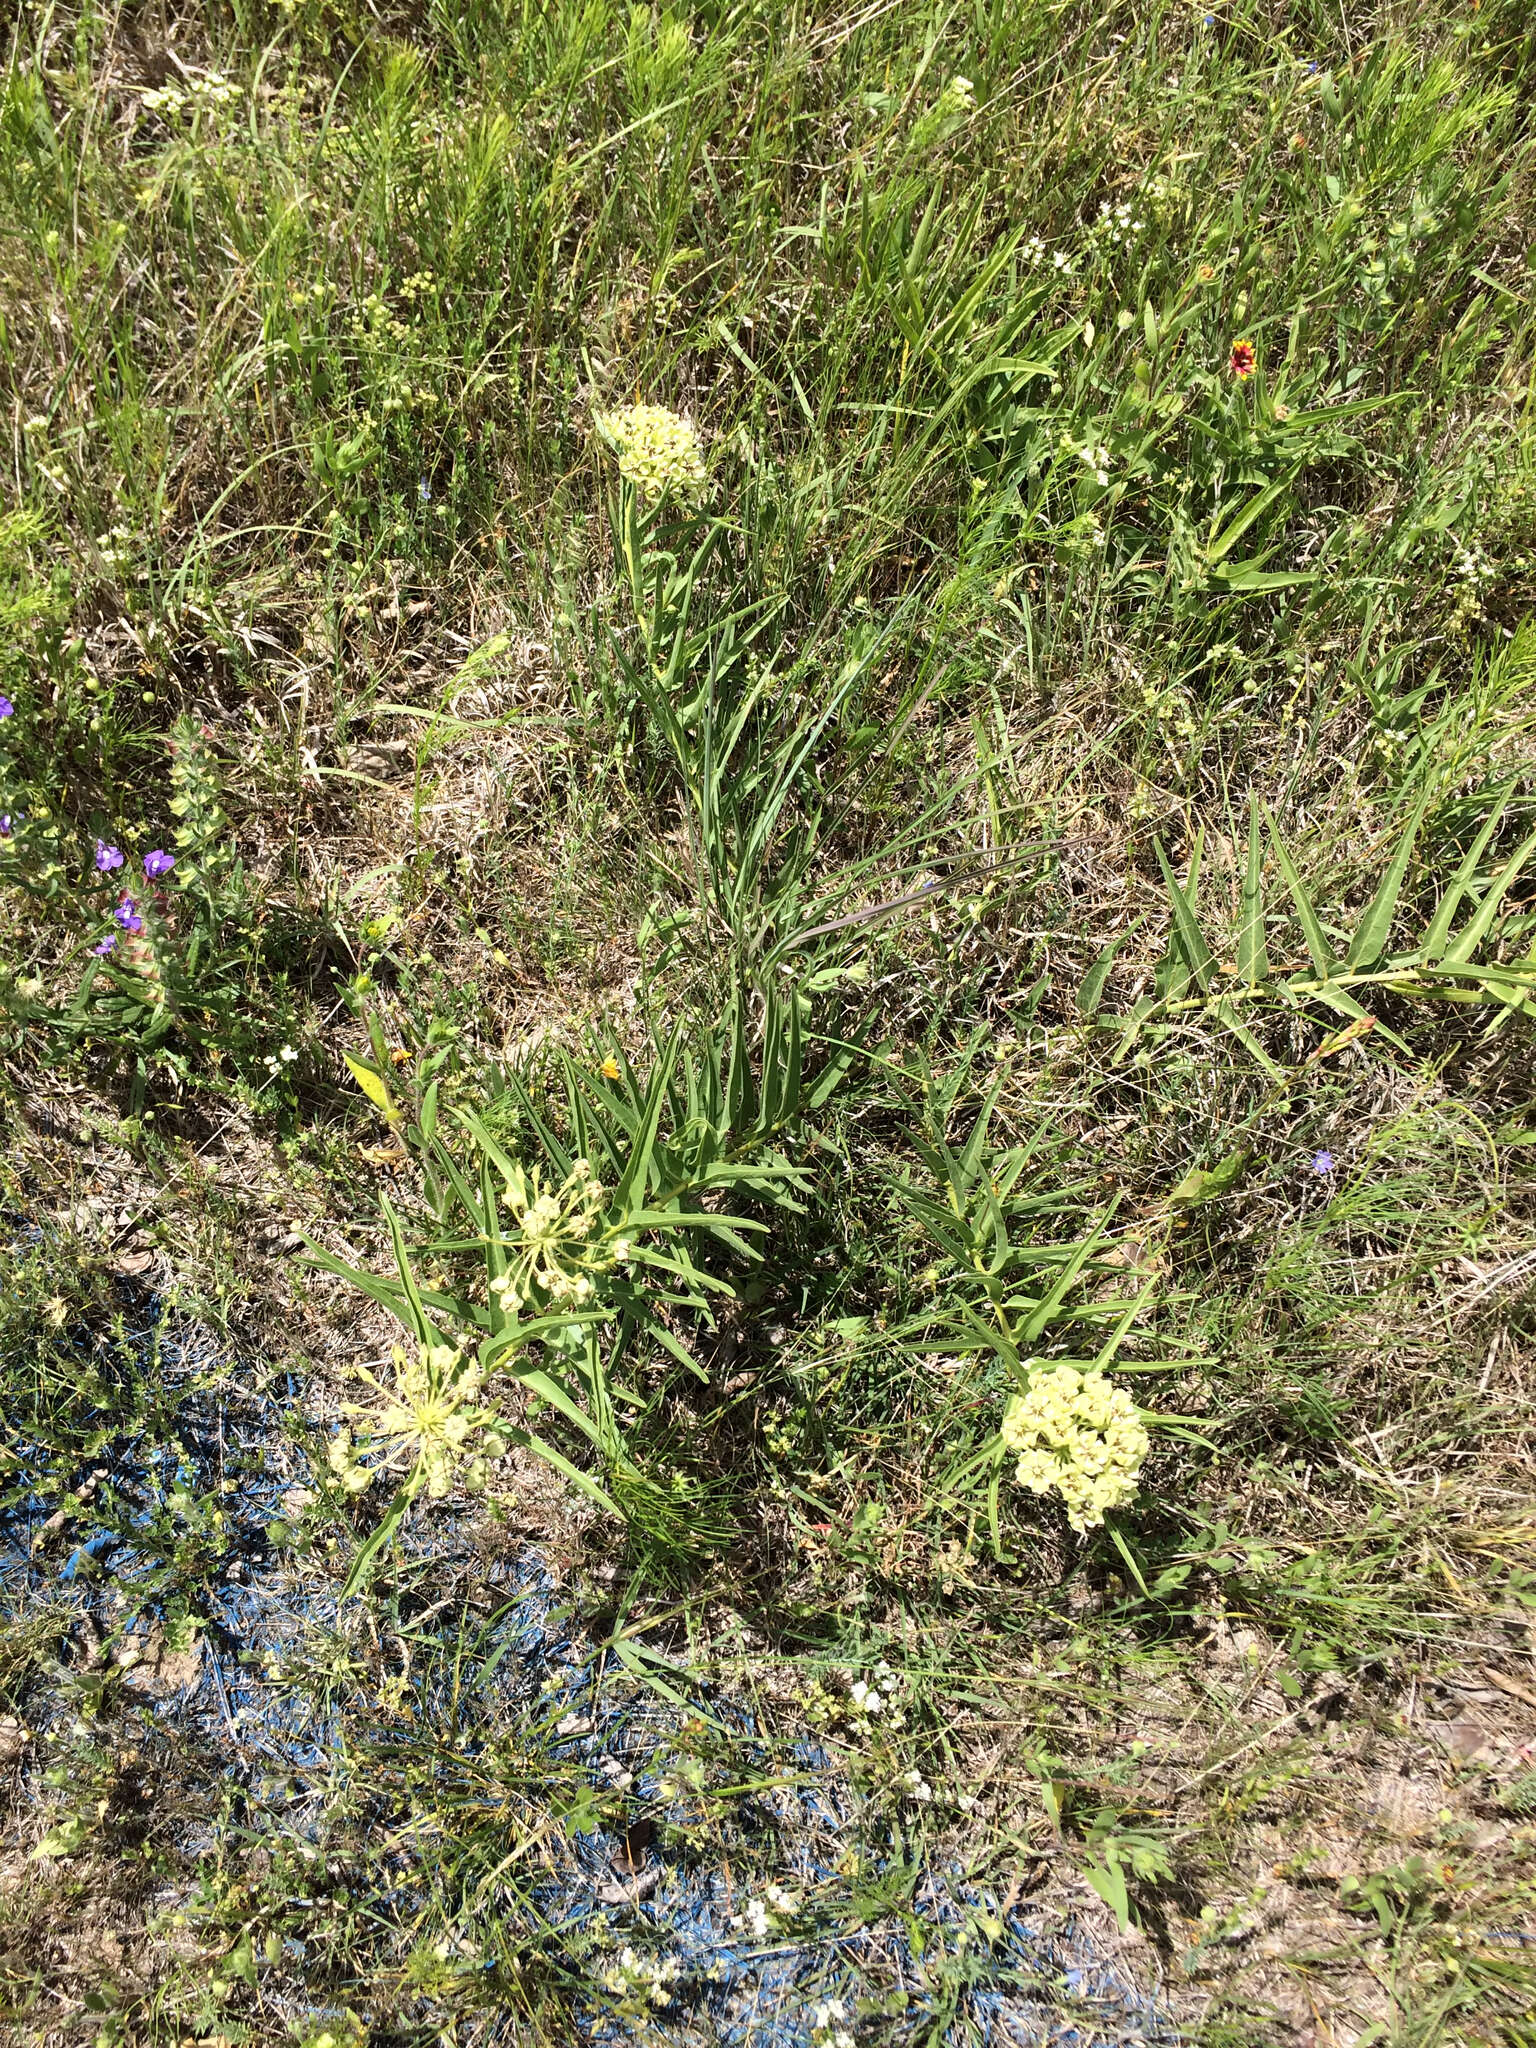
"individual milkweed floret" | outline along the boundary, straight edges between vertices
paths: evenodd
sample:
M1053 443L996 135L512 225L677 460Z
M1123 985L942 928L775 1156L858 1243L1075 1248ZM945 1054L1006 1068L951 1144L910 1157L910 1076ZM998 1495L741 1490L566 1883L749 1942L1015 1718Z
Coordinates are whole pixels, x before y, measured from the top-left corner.
M1149 1437L1131 1397L1097 1370L1084 1371L1065 1363L1036 1374L1026 1392L1011 1399L1000 1429L1004 1445L1018 1453L1017 1482L1040 1494L1056 1489L1065 1501L1070 1525L1080 1532L1101 1524L1107 1509L1125 1504L1134 1496L1138 1473L1149 1446Z

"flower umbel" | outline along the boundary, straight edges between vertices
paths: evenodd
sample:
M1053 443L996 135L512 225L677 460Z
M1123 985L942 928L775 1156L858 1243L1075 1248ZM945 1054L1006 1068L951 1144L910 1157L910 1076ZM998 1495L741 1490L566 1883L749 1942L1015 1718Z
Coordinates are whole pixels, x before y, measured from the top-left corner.
M1254 374L1257 367L1257 356L1252 342L1246 339L1240 339L1233 344L1230 359L1230 367L1233 375L1240 382L1244 382Z
M604 1988L628 2009L663 2008L672 2002L682 1971L681 1963L674 1957L657 1958L639 1955L632 1947L626 1946L612 1966L605 1971L601 1980Z
M1040 1494L1056 1488L1066 1503L1070 1525L1080 1532L1101 1524L1105 1511L1133 1498L1139 1469L1150 1442L1131 1397L1096 1370L1083 1371L1064 1363L1035 1375L1026 1393L1012 1398L1000 1428L1004 1445L1018 1453L1017 1482Z
M419 1346L413 1355L396 1345L392 1353L397 1381L388 1389L365 1370L360 1375L384 1397L384 1408L376 1411L349 1405L347 1414L366 1421L370 1448L382 1447L386 1453L376 1468L361 1465L349 1431L343 1428L332 1441L327 1456L333 1473L349 1491L362 1492L377 1470L398 1470L410 1462L414 1482L435 1500L447 1495L462 1463L468 1465L467 1483L483 1483L484 1455L498 1455L504 1447L497 1412L480 1404L482 1372L453 1346ZM474 1456L474 1439L484 1433L480 1456Z
M699 436L690 421L662 406L638 404L609 413L594 413L594 424L618 452L620 474L647 500L657 500L670 492L685 500L698 496L706 475Z
M587 1161L578 1157L559 1189L545 1189L537 1167L528 1174L516 1167L502 1194L515 1226L508 1236L509 1266L490 1286L505 1313L534 1300L581 1308L594 1294L594 1274L614 1265L619 1250L594 1243L594 1232L607 1196Z

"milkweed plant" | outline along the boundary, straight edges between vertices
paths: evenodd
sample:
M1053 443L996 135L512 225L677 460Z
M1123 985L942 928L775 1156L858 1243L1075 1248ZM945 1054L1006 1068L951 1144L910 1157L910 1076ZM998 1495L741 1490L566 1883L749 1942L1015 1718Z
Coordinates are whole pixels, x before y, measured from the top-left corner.
M488 1084L501 1122L509 1110L528 1151L514 1157L485 1117L456 1104L443 1126L434 1080L409 1115L394 1099L384 1070L348 1064L415 1159L434 1233L412 1248L396 1212L386 1203L396 1271L380 1275L314 1247L314 1262L369 1292L407 1328L411 1344L395 1351L393 1384L364 1375L372 1398L350 1406L328 1453L331 1476L349 1493L390 1477L395 1494L353 1565L354 1588L418 1497L441 1498L455 1481L483 1488L498 1455L518 1446L548 1460L600 1507L643 1522L686 1514L686 1491L640 1469L635 1429L619 1420L644 1404L616 1378L621 1365L666 1358L697 1374L695 1346L762 1254L769 1223L723 1206L744 1193L766 1211L799 1209L810 1182L794 1155L809 1147L809 1121L845 1083L861 1049L845 1040L812 1084L805 1078L802 1026L810 998L782 972L764 982L752 959L752 928L776 921L740 879L749 872L759 893L767 861L743 862L732 829L768 841L756 821L731 818L727 788L712 796L709 775L731 779L720 730L743 731L748 717L695 678L719 650L689 628L689 609L714 536L699 507L707 475L696 430L664 406L636 405L593 417L598 434L617 455L621 491L614 532L641 642L637 659L618 654L637 683L637 699L674 755L681 795L695 804L708 911L732 935L730 996L720 1022L695 1019L652 1045L648 1074L609 1054L593 1071L564 1054L541 1080L501 1071ZM1103 1376L1129 1318L1092 1367L1029 1358L1027 1349L1069 1315L1065 1302L1097 1239L1063 1252L1054 1286L1036 1301L998 1295L989 1343L1020 1391L994 1395L997 1427L980 1462L994 1477L1011 1450L1020 1486L1061 1495L1073 1528L1087 1531L1132 1499L1148 1436L1135 1404ZM979 1276L995 1291L1014 1253L986 1264L992 1223L973 1215L951 1243L952 1212L936 1232L956 1264L949 1301L962 1326L957 1348L974 1350L970 1288ZM939 1139L923 1156L967 1200L1019 1172L984 1144L989 1103L960 1159ZM796 734L763 802L773 816L785 801L803 736ZM534 1422L546 1408L587 1447L580 1465ZM685 564L669 545L702 523L703 535ZM495 1400L519 1386L524 1408L515 1421Z

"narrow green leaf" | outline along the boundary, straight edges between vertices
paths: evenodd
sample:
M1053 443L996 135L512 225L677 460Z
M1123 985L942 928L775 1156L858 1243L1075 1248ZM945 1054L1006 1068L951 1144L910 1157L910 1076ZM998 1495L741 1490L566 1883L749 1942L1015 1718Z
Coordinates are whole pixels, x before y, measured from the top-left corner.
M1020 1341L1026 1343L1034 1342L1049 1324L1089 1258L1103 1241L1105 1232L1117 1205L1112 1205L1090 1235L1076 1246L1053 1286L1030 1316L1019 1332Z
M1415 808L1396 851L1352 939L1345 961L1347 967L1365 967L1375 964L1384 954L1397 904L1412 852L1428 801L1426 793Z
M1112 1524L1108 1527L1108 1532L1144 1597L1150 1598L1151 1594L1138 1562L1118 1529Z
M1508 860L1495 881L1490 885L1473 917L1451 945L1445 949L1442 957L1445 965L1471 962L1476 949L1487 935L1502 901L1536 846L1536 833L1533 833Z
M681 1034L676 1030L661 1055L652 1076L633 1148L615 1193L615 1206L622 1215L636 1200L642 1200L649 1182L651 1165L668 1084L676 1064Z
M1138 1296L1126 1304L1117 1322L1093 1363L1093 1369L1100 1372L1107 1371L1116 1357L1120 1346L1136 1318L1152 1299L1157 1291L1158 1282L1155 1277L1147 1283ZM1108 1304L1098 1304L1101 1309Z
M397 1215L386 1197L381 1204L389 1229L403 1293L410 1313L403 1319L421 1344L430 1345L440 1340L438 1334L428 1319L415 1279Z
M1514 785L1506 784L1471 847L1452 878L1418 949L1421 959L1432 961L1440 956L1448 943L1452 924L1463 898L1473 886L1482 856L1501 818Z
M1252 986L1268 978L1270 969L1266 943L1263 899L1262 850L1257 801L1250 803L1248 857L1242 888L1242 916L1238 934L1237 963L1239 977Z
M1205 551L1207 562L1214 566L1224 558L1242 535L1275 501L1291 488L1294 479L1291 474L1275 479L1260 491L1239 510L1218 535L1208 543Z
M374 1563L381 1553L393 1540L415 1496L414 1474L395 1493L381 1520L356 1553L337 1600L343 1603L360 1589L370 1575Z
M1154 841L1156 854L1163 874L1173 912L1175 928L1186 965L1202 992L1208 991L1216 963L1199 925L1194 909L1201 845L1201 840L1198 834L1191 858L1187 888L1178 883L1160 841Z
M1307 948L1318 976L1326 980L1334 973L1337 965L1299 874L1284 844L1272 815L1267 815L1272 846L1297 910Z
M1080 1015L1090 1020L1097 1015L1104 988L1120 948L1140 929L1146 919L1138 918L1132 925L1112 938L1099 952L1090 966L1078 991L1076 1005Z
M1234 1036L1272 1081L1279 1082L1283 1077L1283 1070L1270 1056L1239 1014L1236 1003L1228 999L1219 999L1213 1004L1210 1014Z
M684 1678L688 1676L684 1669L631 1641L615 1635L600 1647L610 1648L630 1674L664 1699L687 1712L695 1711L695 1703L660 1676L657 1667L673 1672Z

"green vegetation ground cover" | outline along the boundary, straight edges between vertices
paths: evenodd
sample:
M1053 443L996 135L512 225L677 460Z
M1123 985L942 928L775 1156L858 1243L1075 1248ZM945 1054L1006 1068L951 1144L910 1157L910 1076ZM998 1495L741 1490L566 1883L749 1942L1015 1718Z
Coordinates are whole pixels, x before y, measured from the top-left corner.
M128 1289L149 1285L222 1336L240 1382L293 1385L286 1551L349 1590L304 1682L376 1681L380 1724L340 1750L304 1822L329 1891L178 1758L128 1739L148 1692L61 1600L15 1612L5 1637L0 1987L17 2040L284 2040L333 2024L376 2040L568 2039L578 2010L645 2032L642 1994L603 1987L614 1957L535 1933L496 1859L537 1861L546 1827L512 1792L550 1767L511 1749L437 1807L451 1705L386 1736L410 1687L409 1600L445 1511L551 1558L579 1624L642 1687L682 1668L750 1693L774 1742L821 1724L853 1789L849 1887L866 1919L912 1912L891 1872L951 1859L1000 1899L1093 1916L1193 2040L1426 2043L1536 2040L1530 1877L1536 1602L1529 1393L1536 891L1532 28L1526 6L870 7L349 6L19 7L0 106L0 362L12 432L0 528L0 887L7 1499L44 1560L100 1515L89 1464L111 1432L175 1448L175 1405L110 1361ZM1061 1360L1101 1361L1150 1431L1136 1492L1084 1529L1014 1479L1008 1404ZM221 1551L217 1502L182 1489L120 1628L152 1623L162 1696L196 1649ZM975 2037L960 1949L914 1985L871 1980L846 2019L858 2041ZM658 497L621 466L623 408L640 402L692 423L705 473ZM701 1722L688 1781L729 1835L742 1759ZM882 1659L907 1703L899 1731L859 1706ZM471 1640L485 1586L457 1563L444 1589ZM730 1836L752 1898L783 1874Z

